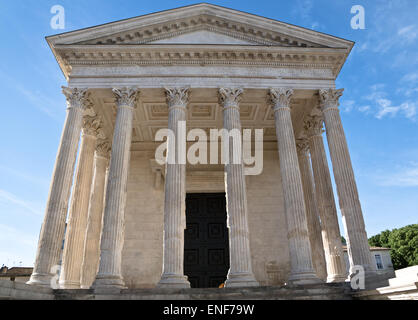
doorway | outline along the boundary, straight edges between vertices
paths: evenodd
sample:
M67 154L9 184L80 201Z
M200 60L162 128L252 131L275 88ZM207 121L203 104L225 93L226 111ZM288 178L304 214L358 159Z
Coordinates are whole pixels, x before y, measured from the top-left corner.
M187 275L192 288L198 288L219 287L226 279L229 268L229 251L228 230L226 222L227 217L225 193L190 193L186 195L186 224L184 248L184 274Z

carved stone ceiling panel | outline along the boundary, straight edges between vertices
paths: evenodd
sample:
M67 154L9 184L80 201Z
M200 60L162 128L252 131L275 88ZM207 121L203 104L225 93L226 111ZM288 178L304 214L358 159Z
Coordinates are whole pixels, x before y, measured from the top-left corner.
M134 115L133 124L133 142L150 142L154 141L156 132L160 129L167 128L168 111L163 90L149 89L148 93L145 89L137 104ZM266 95L268 90L249 90L245 94L240 104L240 112L242 128L257 129L263 128L264 132L264 141L276 141L276 137L274 115L271 106L268 105ZM222 128L223 124L222 113L222 109L218 104L216 90L207 90L199 89L190 94L190 99L187 114L187 129L201 128L209 135L209 129L214 128ZM116 114L116 110L115 101L110 90L101 89L94 91L93 95L94 110L103 117L104 123L105 134L110 137L113 130ZM304 116L311 111L313 102L305 96L298 94L302 97L292 99L291 115L294 128L296 135L301 130Z

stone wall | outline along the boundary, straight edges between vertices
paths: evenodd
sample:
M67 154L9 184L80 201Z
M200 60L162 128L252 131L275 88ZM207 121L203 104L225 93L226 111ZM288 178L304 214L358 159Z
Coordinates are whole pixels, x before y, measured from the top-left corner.
M125 236L122 260L122 272L126 285L130 288L141 288L154 287L159 280L162 272L163 242L164 184L162 184L157 190L154 186L155 177L151 170L150 159L154 159L154 152L139 151L141 152L131 152L131 156L127 192L127 202L125 212Z
M287 228L280 172L278 155L276 150L264 151L264 161L262 174L255 176L247 176L247 190L250 238L250 246L252 255L253 271L260 285L274 285L283 284L290 271L290 266L287 233Z

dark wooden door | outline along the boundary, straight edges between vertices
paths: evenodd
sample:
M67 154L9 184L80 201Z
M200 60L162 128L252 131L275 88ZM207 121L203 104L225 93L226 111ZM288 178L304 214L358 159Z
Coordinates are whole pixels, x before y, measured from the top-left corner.
M226 224L226 217L227 219L225 193L210 193L206 194L186 194L186 221L187 227L185 231L184 262L184 272L188 277L192 288L217 287L225 281L229 267L229 253L228 230Z

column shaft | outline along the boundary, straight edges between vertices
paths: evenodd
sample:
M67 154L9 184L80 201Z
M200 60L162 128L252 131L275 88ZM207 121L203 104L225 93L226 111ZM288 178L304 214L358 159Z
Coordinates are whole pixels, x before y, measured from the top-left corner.
M105 208L103 215L103 226L100 245L100 258L99 269L93 284L94 289L116 288L124 288L124 284L121 267L124 236L124 214L126 199L126 192L129 166L130 156L130 150L132 135L132 124L133 116L138 90L130 88L123 88L121 89L112 89L116 96L117 112L113 138L109 171L106 192Z
M334 197L331 179L326 156L322 135L322 118L318 117L308 117L305 122L305 128L309 137L309 141L316 191L319 212L321 219L322 234L326 260L327 264L327 282L341 282L346 280L346 270L342 247L342 243Z
M34 269L28 284L47 286L51 286L52 268L58 265L60 259L62 243L64 236L65 225L68 203L69 198L81 129L84 105L86 97L86 90L63 88L63 91L67 98L67 113L52 177L45 215L39 239Z
M247 206L246 187L242 155L241 136L241 128L239 106L240 98L243 90L237 89L221 88L219 92L221 103L224 109L223 120L224 127L230 134L234 135L234 129L239 139L231 141L230 136L226 136L229 141L223 141L225 147L228 146L228 150L223 150L228 152L228 161L225 165L225 180L227 211L227 218L229 233L230 267L225 284L226 287L234 287L257 286L259 285L254 276L252 269L251 255L249 241L248 217Z
M297 142L298 159L305 202L307 221L308 231L312 254L312 262L317 275L320 279L325 281L327 277L326 263L321 231L321 226L319 218L319 212L316 199L316 193L313 180L311 165L309 155L308 142L306 138L302 139L298 139Z
M189 288L190 284L184 274L183 264L184 262L184 231L186 227L185 206L185 174L186 167L185 162L181 161L184 156L186 141L185 129L186 113L186 108L188 100L188 88L166 88L166 96L169 109L168 120L168 129L174 133L174 140L169 138L167 142L167 159L174 159L176 163L166 163L165 190L164 217L164 236L163 269L161 279L158 284L158 287L184 288Z
M105 141L98 144L95 155L93 183L90 198L88 219L86 233L86 239L84 249L84 254L82 266L81 283L81 288L86 289L90 288L96 276L98 270L100 254L100 238L102 229L102 225L104 205L104 197L108 170L110 143Z
M100 121L95 117L84 117L80 151L76 171L75 182L73 188L69 217L67 225L59 284L61 289L80 289L81 268L85 238L85 232L87 224L87 220L89 201L93 174L94 152L96 146L97 132L100 126Z
M353 274L353 266L358 265L362 266L369 276L375 275L376 269L371 256L360 202L349 152L338 108L338 100L341 95L343 90L327 89L329 90L320 90L321 107L323 112L328 143L339 200L340 207L344 226L346 230L348 254L350 263L350 274Z
M270 95L274 109L276 130L280 163L286 215L287 219L291 271L288 283L297 284L317 283L321 281L316 275L313 268L311 250L309 239L306 217L306 211L296 148L290 110L290 98L294 90L282 89L270 89Z

